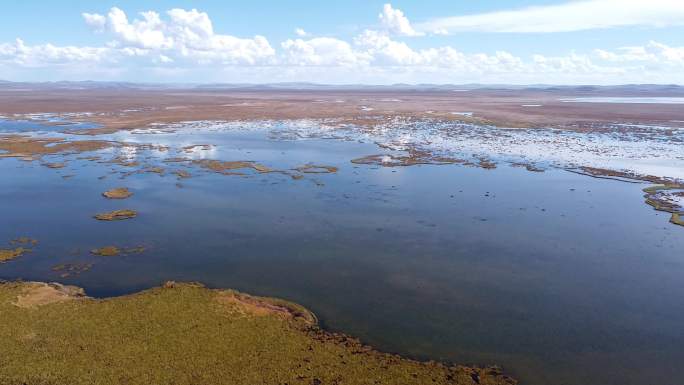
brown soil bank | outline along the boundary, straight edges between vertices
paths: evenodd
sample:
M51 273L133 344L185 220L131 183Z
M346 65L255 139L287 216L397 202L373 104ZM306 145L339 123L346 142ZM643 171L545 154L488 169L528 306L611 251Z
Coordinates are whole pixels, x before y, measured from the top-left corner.
M498 385L518 383L495 368L476 368L417 362L389 354L379 353L351 338L322 331L317 327L315 316L300 306L280 300L255 297L228 290L210 290L199 285L167 283L163 288L156 288L132 295L101 300L85 297L78 288L45 283L1 283L0 288L0 338L3 342L3 352L0 361L0 384L250 384L483 384Z

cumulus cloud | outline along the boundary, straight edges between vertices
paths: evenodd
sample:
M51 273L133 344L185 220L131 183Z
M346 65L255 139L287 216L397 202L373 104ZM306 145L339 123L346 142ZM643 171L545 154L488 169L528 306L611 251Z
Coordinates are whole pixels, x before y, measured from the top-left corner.
M252 38L243 38L215 33L210 19L207 13L196 10L172 9L166 12L168 19L163 21L159 13L153 11L141 12L140 19L129 20L125 12L114 6L106 15L84 13L83 17L87 24L95 29L110 33L114 40L112 46L123 49L140 49L151 52L151 56L158 58L162 56L167 57L161 62L171 62L177 59L193 60L201 63L216 62L227 64L252 64L267 63L276 53L266 38L258 35Z
M421 36L423 34L415 30L408 19L401 10L393 8L391 4L388 3L383 5L383 11L378 16L380 22L385 29L391 33L403 36Z
M491 52L465 52L448 45L416 48L401 39L418 34L401 11L386 4L380 17L381 28L365 30L351 39L335 37L310 37L304 30L296 29L297 38L288 39L273 47L264 36L243 38L216 32L208 13L196 10L172 9L164 13L148 11L131 18L121 9L113 7L106 14L82 13L85 23L94 30L105 33L111 40L99 47L59 46L48 44L30 45L21 40L0 44L0 69L4 73L24 69L28 72L43 68L47 76L55 77L57 73L83 74L82 69L87 67L91 74L118 74L133 73L135 77L122 80L140 80L143 72L167 80L177 80L178 75L189 81L199 79L196 74L205 71L207 81L251 81L260 82L283 81L354 82L483 82L528 83L684 82L684 47L675 47L654 41L641 45L551 56L540 54L522 57L503 50ZM592 3L596 1L585 1L574 4Z
M611 62L620 63L642 63L663 64L671 66L684 66L684 47L672 47L655 41L651 41L643 46L635 46L623 47L613 51L597 49L594 52L600 59Z
M107 19L103 16L99 14L84 13L82 15L87 25L92 28L98 32L104 31Z
M299 39L289 39L281 44L283 51L283 63L293 65L332 66L349 66L359 63L359 58L356 52L352 48L350 44L342 40L328 37L320 37L307 40Z
M416 26L419 30L437 33L471 31L508 33L538 33L567 32L618 27L633 26L663 27L677 25L684 25L684 3L680 0L582 0L553 5L532 7L434 19Z
M103 61L107 56L109 48L99 47L56 46L51 44L34 45L32 46L26 45L22 39L16 39L14 43L0 43L0 62L11 63L22 66L31 67L68 64L76 62L82 63L87 62L93 63Z
M355 38L355 46L360 51L358 56L364 57L367 62L377 66L395 66L440 68L447 70L456 70L473 73L496 72L515 72L524 69L524 64L522 59L504 51L498 51L493 54L467 54L449 46L415 50L403 42L396 41L381 32L371 30L367 30Z

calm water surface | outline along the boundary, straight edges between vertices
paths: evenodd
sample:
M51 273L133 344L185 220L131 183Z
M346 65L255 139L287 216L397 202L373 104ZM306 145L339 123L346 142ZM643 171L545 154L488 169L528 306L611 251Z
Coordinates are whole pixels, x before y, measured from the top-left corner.
M277 296L298 302L315 311L327 328L349 333L379 348L423 359L438 359L462 363L499 364L525 384L682 384L680 366L684 359L684 228L667 224L667 217L643 204L641 185L586 177L559 170L536 173L503 165L493 171L459 166L422 166L387 168L352 164L348 160L382 151L373 145L334 140L270 140L265 132L239 132L144 135L119 134L117 138L175 145L210 143L218 145L200 156L226 160L254 160L271 167L290 168L310 162L340 167L337 174L307 175L302 181L278 174L230 176L192 171L194 177L180 181L171 175L135 174L123 179L108 172L125 168L68 157L68 167L58 170L14 159L0 159L0 244L22 235L40 240L33 253L0 266L0 278L59 281L84 287L91 296L111 296L134 292L168 280L201 281L212 287L229 287L260 295ZM112 244L124 247L143 244L149 248L145 254L106 258L91 256L87 250ZM122 208L138 210L138 218L117 222L97 222L92 214ZM56 264L93 261L93 269L64 279L50 269ZM101 197L102 191L127 185L136 194L126 201L108 201ZM133 156L169 157L174 154L142 153Z

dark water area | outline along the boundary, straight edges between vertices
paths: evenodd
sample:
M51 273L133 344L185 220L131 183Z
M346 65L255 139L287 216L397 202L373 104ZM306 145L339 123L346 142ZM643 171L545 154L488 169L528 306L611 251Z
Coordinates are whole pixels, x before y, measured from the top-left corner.
M393 168L351 164L350 159L381 152L375 145L335 140L271 140L264 132L237 132L197 134L129 135L125 139L178 145L211 143L217 146L201 156L224 160L253 160L270 167L291 168L311 162L340 168L335 174L308 174L300 181L281 174L222 175L193 170L193 177L179 181L173 176L141 172L120 180L119 167L69 157L66 169L55 170L17 159L0 159L0 244L23 235L40 240L32 253L0 266L0 278L53 281L83 286L90 295L105 297L130 293L172 280L202 282L212 287L224 287L296 301L317 313L326 328L351 334L380 349L419 358L478 364L498 364L524 384L681 384L679 366L684 360L684 229L667 223L668 216L643 204L643 185L597 179L553 169L538 173L504 165L492 170L454 165L428 165ZM146 253L114 257L93 257L88 250L108 245L148 247ZM102 223L91 218L95 213L126 208L138 210L137 219ZM60 263L94 262L92 270L62 279L52 268ZM105 200L100 194L109 188L126 186L135 194L127 200Z

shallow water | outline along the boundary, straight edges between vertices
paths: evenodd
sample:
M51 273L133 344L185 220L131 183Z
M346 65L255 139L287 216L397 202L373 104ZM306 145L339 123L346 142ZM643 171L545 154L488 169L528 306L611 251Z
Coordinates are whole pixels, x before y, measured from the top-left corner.
M315 311L327 328L347 332L379 348L424 359L438 359L462 363L499 364L525 384L679 384L679 364L684 361L684 301L684 229L667 223L668 216L643 204L642 184L596 179L551 168L542 174L500 164L494 171L455 165L428 165L393 168L351 164L350 159L381 152L375 145L346 140L312 139L286 140L267 131L236 130L211 132L202 130L151 135L117 134L110 138L170 145L174 148L195 144L215 144L208 151L198 150L183 156L229 160L252 160L273 168L289 169L311 162L340 168L336 174L307 174L299 181L282 174L219 175L192 167L193 178L178 180L168 172L185 166L158 162L162 159L179 155L173 150L102 150L102 157L120 155L168 168L165 176L145 172L120 178L126 167L77 159L85 154L66 156L67 168L56 170L14 159L0 160L0 243L24 235L40 240L33 253L0 266L0 278L59 281L84 287L89 294L99 296L120 295L153 286L167 280L188 280L296 301ZM93 257L88 250L108 245L148 247L144 254L114 257ZM125 208L138 210L138 218L117 222L99 222L91 218L95 213ZM95 263L91 271L63 279L51 266L76 262ZM128 200L108 201L100 195L105 189L128 186L135 195ZM51 162L64 157L45 157Z
M579 97L575 98L559 99L564 102L600 103L626 103L649 104L684 104L684 97Z
M51 124L44 124L43 122L32 120L14 120L4 119L0 117L0 133L17 133L40 132L50 133L62 131L66 129L70 130L89 129L98 127L98 125L89 123L81 123L67 122L62 120L56 119L51 120Z

